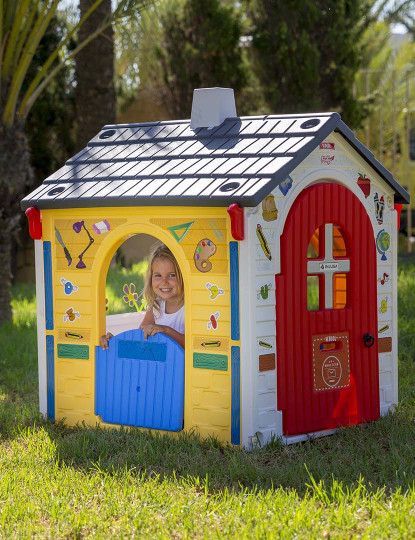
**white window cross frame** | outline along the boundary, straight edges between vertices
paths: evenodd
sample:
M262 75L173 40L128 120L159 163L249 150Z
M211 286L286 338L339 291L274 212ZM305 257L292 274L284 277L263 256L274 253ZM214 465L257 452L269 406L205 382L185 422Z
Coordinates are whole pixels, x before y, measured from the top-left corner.
M334 274L350 272L350 259L335 259L333 252L333 223L325 223L325 245L324 260L309 260L307 263L307 272L309 275L324 274L325 290L325 309L333 309L333 282Z

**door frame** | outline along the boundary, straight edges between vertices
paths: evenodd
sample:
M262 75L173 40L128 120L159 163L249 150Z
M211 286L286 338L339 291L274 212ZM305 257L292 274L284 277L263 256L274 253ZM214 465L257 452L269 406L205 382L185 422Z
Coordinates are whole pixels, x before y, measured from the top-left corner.
M105 236L96 253L93 268L97 276L94 282L95 286L91 293L92 297L96 298L95 309L95 331L91 333L91 340L93 345L99 345L99 337L106 333L106 326L105 291L107 274L112 257L120 246L127 240L130 235L146 234L165 244L172 252L182 272L185 297L191 298L190 283L190 271L189 264L181 248L169 232L155 225L149 223L150 214L127 219L127 223L119 226L105 234ZM190 302L185 302L185 325L186 329L185 358L184 403L184 423L183 430L188 430L190 410L190 362L191 358L190 351L191 340L190 331ZM95 351L91 376L94 383L93 393L95 402L95 382L96 378L95 367ZM99 423L99 417L95 418Z

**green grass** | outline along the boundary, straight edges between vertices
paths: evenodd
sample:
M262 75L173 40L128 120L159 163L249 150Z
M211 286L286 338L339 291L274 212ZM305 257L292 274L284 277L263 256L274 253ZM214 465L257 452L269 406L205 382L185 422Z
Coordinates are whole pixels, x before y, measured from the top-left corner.
M176 439L133 430L105 430L80 426L74 429L43 420L37 411L36 318L34 288L24 284L13 288L14 323L0 325L0 538L248 538L392 538L415 537L415 261L402 260L399 274L400 376L400 403L395 413L370 424L341 429L335 435L285 447L277 440L262 448L250 452L221 445L215 439L201 440L193 434L183 435ZM109 275L107 286L117 292L132 277L126 274L118 277Z

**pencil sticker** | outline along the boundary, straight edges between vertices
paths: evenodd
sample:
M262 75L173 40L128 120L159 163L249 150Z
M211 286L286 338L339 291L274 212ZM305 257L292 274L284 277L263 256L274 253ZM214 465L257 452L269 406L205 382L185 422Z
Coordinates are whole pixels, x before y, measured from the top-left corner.
M260 243L262 249L266 257L271 261L272 258L270 249L267 241L261 226L262 225L258 224L257 225L256 233Z

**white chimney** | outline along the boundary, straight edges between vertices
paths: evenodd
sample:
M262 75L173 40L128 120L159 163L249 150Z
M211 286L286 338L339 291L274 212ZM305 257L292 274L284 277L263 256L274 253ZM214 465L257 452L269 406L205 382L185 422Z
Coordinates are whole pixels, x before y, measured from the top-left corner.
M218 126L227 118L237 116L235 102L234 91L230 88L203 88L194 90L193 97L190 128L194 129L202 127L211 127Z

